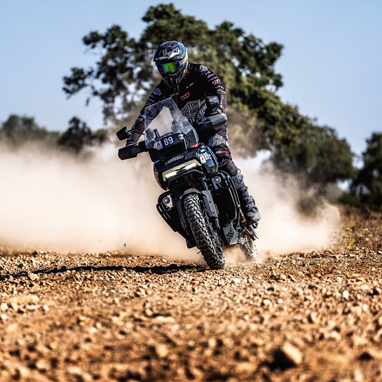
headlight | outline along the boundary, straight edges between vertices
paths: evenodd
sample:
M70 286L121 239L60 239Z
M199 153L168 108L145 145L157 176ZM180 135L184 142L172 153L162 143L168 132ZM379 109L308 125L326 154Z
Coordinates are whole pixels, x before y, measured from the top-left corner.
M188 161L172 168L163 172L162 175L164 181L165 181L175 176L180 173L180 172L189 170L196 167L200 167L201 165L196 159L192 159L194 160Z

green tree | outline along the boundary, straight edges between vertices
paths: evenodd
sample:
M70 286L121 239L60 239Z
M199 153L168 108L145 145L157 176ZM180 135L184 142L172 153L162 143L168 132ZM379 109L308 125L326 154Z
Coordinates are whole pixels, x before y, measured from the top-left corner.
M297 123L301 124L298 134L293 139L288 142L279 141L272 152L270 160L282 173L291 173L296 175L304 182L307 187L314 185L320 194L325 194L327 184L334 183L339 180L346 180L355 175L355 170L353 166L353 157L348 142L344 139L339 139L335 130L325 126L318 126L314 124L307 118L302 118Z
M87 70L80 68L71 68L71 76L65 76L63 90L70 97L86 88L90 90L88 102L92 96L102 99L106 119L128 112L135 103L145 96L141 90L148 92L159 78L152 62L153 53L161 42L175 39L180 40L189 48L190 60L202 62L213 69L226 86L231 105L235 106L240 110L255 110L262 115L269 116L265 108L273 109L272 103L280 100L269 87L278 88L282 86L281 75L275 73L274 64L281 55L282 45L275 43L265 44L251 34L247 35L241 28L234 28L233 23L225 22L213 29L209 29L205 22L190 16L185 16L171 4L161 4L149 9L142 19L148 24L139 41L128 37L127 32L123 31L120 26L114 25L103 34L93 31L83 38L83 42L89 49L100 53L100 57L95 66ZM116 103L121 106L115 108Z
M115 124L132 119L130 112L138 108L160 78L152 63L152 56L158 45L165 41L174 40L182 41L188 49L191 62L200 62L209 67L217 74L226 88L229 104L227 111L229 119L229 131L235 148L242 156L254 156L259 149L271 150L271 157L275 166L280 169L297 173L305 172L308 179L324 186L326 182L352 178L354 170L351 163L352 154L346 141L338 138L333 129L323 126L317 126L313 120L300 114L297 107L282 103L277 91L283 84L281 75L275 71L275 64L281 55L283 46L275 42L265 44L261 39L226 21L211 29L204 21L184 14L172 4L160 4L149 8L142 19L147 24L138 41L130 37L120 26L114 25L103 34L93 31L83 38L84 43L92 52L99 52L99 58L93 67L86 70L82 68L71 68L71 75L64 77L64 92L70 97L85 89L90 91L88 101L93 97L99 97L103 103L105 121L111 121ZM331 153L326 148L330 147L335 148ZM331 161L337 166L325 165ZM325 159L319 157L322 153L326 155Z
M39 126L35 121L34 117L20 116L15 114L11 114L6 121L3 122L0 131L0 141L4 142L8 145L14 146L18 146L26 142L33 141L43 141L47 142L52 143L56 140L59 134L56 132L47 131L44 127Z
M106 130L99 130L93 133L91 129L83 122L77 117L73 117L69 122L69 126L67 130L61 135L57 142L58 146L63 148L68 151L78 154L86 147L97 145L104 143L107 139L107 134Z
M363 162L363 166L359 171L351 186L351 193L357 198L359 202L367 206L372 209L378 210L382 210L382 133L373 133L371 137L367 141L367 149L362 153Z

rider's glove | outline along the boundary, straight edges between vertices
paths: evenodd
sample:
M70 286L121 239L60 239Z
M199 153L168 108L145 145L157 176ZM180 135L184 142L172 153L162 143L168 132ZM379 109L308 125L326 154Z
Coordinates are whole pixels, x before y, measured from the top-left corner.
M215 108L213 108L210 114L210 116L219 114L223 112L223 110L221 108L217 107Z

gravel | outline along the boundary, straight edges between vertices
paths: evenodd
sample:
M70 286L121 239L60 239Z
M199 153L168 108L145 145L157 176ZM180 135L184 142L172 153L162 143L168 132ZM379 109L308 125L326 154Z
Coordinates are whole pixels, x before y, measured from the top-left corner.
M382 231L381 218L378 214L365 219L355 215L347 215L345 227L330 248L269 258L265 263L229 265L222 270L212 270L190 262L113 252L98 254L81 253L65 254L38 251L22 252L0 249L0 381L228 381L376 381L382 379L382 294L381 279Z

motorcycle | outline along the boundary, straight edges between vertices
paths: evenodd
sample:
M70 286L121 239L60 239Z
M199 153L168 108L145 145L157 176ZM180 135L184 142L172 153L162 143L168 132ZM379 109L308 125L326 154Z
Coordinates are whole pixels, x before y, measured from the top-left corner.
M135 146L129 146L119 149L118 155L121 160L134 158L141 153L148 152L154 165L154 173L156 181L165 192L160 195L156 206L159 213L168 225L186 239L188 249L197 246L210 269L222 269L225 265L224 249L238 245L248 262L256 260L257 254L255 242L258 237L255 230L256 226L247 223L240 205L239 197L231 176L224 171L219 170L217 159L210 148L199 141L199 134L225 123L228 119L224 113L202 118L192 125L179 109L171 97L145 108L145 139ZM206 99L207 113L218 105L218 97L209 95ZM129 139L132 132L125 127L116 133L120 140Z

